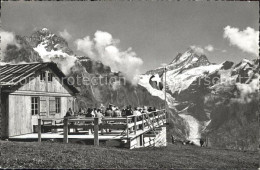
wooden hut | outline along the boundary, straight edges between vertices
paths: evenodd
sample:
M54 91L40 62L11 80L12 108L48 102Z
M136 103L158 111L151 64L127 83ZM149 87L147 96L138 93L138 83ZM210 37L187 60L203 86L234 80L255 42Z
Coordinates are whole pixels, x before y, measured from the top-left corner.
M79 91L68 82L65 76L55 63L50 62L48 63L13 64L9 64L0 66L0 95L1 93L0 102L0 138L6 138L23 134L32 133L37 123L38 118L63 118L69 108L73 109L75 106L75 95Z

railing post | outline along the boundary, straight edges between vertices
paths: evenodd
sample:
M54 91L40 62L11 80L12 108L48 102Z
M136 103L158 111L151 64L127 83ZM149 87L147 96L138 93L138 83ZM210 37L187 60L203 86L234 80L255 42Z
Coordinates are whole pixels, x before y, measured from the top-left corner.
M152 112L153 116L152 125L154 129L154 121L155 119L154 112Z
M156 110L155 120L157 123L157 125L159 125L158 123L158 119L159 115L158 117L159 112L157 111Z
M168 122L169 120L168 119L169 115L167 113L166 108L164 111L164 119L166 119L166 123L165 121L166 124L170 122Z
M143 113L142 116L142 130L144 130L144 114L146 113Z
M129 138L129 130L128 121L128 117L127 115L126 122L127 130L126 128L127 134L127 138Z
M64 130L64 136L63 141L64 143L68 143L68 130L69 132L68 125L68 119L66 116L64 119L64 128L63 126Z
M99 128L98 121L99 123L99 119L100 118L96 117L94 119L94 146L99 146L99 133L98 135Z
M41 142L41 119L38 119L38 142Z
M160 126L161 124L162 116L165 114L161 111L159 117L158 115L158 120Z
M161 117L162 124L164 124L165 112L163 110Z
M136 134L137 128L136 124L137 120L137 116L135 114L134 121L134 134Z

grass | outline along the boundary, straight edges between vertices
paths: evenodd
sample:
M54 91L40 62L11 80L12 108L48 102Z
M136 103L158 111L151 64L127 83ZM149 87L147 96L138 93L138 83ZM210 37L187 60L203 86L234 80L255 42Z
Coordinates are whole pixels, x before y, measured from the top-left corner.
M39 143L35 142L20 142L0 141L0 168L81 168L151 168L155 169L162 168L218 168L222 169L245 168L256 169L258 166L258 161L259 159L257 151L239 151L223 149L206 148L202 148L194 146L187 146L170 144L166 147L158 148L143 148L131 150L118 148L100 147L96 147L87 145L54 143L46 142Z

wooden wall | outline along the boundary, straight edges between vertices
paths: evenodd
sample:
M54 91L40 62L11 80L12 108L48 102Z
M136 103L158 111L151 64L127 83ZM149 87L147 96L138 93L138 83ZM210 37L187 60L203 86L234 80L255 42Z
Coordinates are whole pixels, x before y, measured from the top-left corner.
M45 108L40 106L40 114L36 115L32 115L31 110L31 98L32 96L13 95L9 95L9 115L8 124L9 122L8 130L9 136L14 136L23 134L32 133L33 131L33 125L37 125L38 123L38 119L41 118L63 118L65 115L69 107L73 107L72 106L73 97L61 97L61 112L59 113L50 113L49 110L49 99L53 97L45 96L38 96L42 99L40 100L46 101L46 103ZM42 114L43 109L44 108L46 112L46 113Z
M68 87L65 86L60 83L61 81L54 72L51 71L53 70L48 69L42 70L41 71L47 71L53 74L53 81L50 82L46 81L41 81L40 78L40 71L36 77L28 81L21 87L16 91L25 91L42 92L58 93L67 94L71 94L71 92Z
M62 84L60 79L57 76L51 69L47 69L43 70L40 70L34 78L30 78L30 81L27 81L24 85L20 87L16 90L9 93L9 99L8 101L9 109L4 112L8 112L8 117L4 118L9 125L3 125L8 128L7 132L9 133L8 136L12 136L24 134L33 132L33 125L37 125L38 121L38 118L63 118L68 110L68 108L74 108L73 103L74 105L73 98L73 94L68 87ZM32 115L31 110L31 97L39 97L40 101L40 114L36 115ZM55 99L55 97L59 97L61 101L61 113L50 112L51 105L50 101ZM53 73L53 79L49 82L45 80L46 81L40 81L40 75L41 71L47 71Z
M9 95L9 124L8 128L9 136L13 136L17 135L24 134L32 132L31 125L31 98L28 96L21 96Z

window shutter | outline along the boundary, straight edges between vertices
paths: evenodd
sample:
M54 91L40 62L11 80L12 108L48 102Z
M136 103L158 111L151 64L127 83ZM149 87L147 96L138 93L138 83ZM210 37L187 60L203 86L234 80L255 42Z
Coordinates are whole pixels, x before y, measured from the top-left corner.
M40 97L40 115L43 116L47 115L47 104L46 97Z
M49 100L49 110L50 114L55 114L56 110L55 101L55 97L50 97Z

